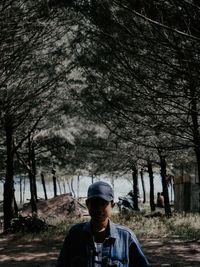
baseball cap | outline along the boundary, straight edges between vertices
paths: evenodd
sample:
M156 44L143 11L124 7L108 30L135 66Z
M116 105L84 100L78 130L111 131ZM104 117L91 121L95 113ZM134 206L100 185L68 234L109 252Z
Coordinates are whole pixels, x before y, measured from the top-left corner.
M94 183L89 186L87 195L87 199L90 199L96 197L103 199L109 202L113 200L114 198L114 193L112 188L110 184L107 183L102 181L99 181Z

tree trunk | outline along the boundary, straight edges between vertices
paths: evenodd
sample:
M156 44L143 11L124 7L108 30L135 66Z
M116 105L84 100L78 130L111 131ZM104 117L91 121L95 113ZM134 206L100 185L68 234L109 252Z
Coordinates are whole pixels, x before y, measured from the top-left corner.
M57 176L53 175L53 183L54 197L58 196L57 195L57 188L56 177Z
M76 198L76 195L73 184L73 176L71 179L71 190L74 198L75 196Z
M46 186L45 182L44 175L45 174L41 173L41 180L44 192L45 200L49 199L47 197Z
M22 198L22 176L20 176L20 203L21 205L23 201Z
M133 164L132 167L132 171L133 187L133 196L134 206L134 210L138 211L139 210L138 203L138 176L137 169L135 164Z
M35 200L37 203L38 198L37 196L37 192L36 177L36 167L35 154L35 150L33 140L31 142L31 162L33 177L33 184L34 194Z
M7 154L6 165L6 176L4 186L4 199L3 203L4 221L4 231L7 231L11 226L11 221L14 216L14 211L13 207L14 199L14 187L13 183L14 168L13 170L14 156L13 137L13 130L11 125L5 125L6 141Z
M23 189L23 204L25 202L25 198L26 186L26 176L24 176L24 180Z
M92 173L91 178L91 182L93 185L94 181L94 175Z
M30 191L31 197L30 204L31 202L32 213L37 213L37 208L35 194L36 196L35 191L35 177L33 168L32 163L33 165L32 156L33 158L32 147L30 136L29 138L28 141L28 147L29 151L28 160L29 166L28 170L30 186Z
M34 191L34 185L33 178L34 180L33 175L33 174L31 170L30 169L28 173L29 173L30 190L31 197L30 204L31 202L32 213L37 213L37 208L35 196Z
M161 173L162 181L163 194L164 198L165 211L166 215L171 215L171 210L169 200L169 196L167 183L166 178L166 161L164 156L160 156Z
M148 161L147 165L148 169L149 176L150 188L150 205L151 211L155 211L155 207L154 196L154 179L152 165L151 161Z
M65 178L63 181L63 186L64 194L66 194L66 189L65 182Z
M146 194L144 180L144 176L143 169L141 169L140 173L142 186L143 194L143 203L146 203Z
M80 175L78 173L77 180L77 198L79 198L80 186Z
M191 106L191 115L193 126L193 135L194 149L196 156L197 163L198 179L198 184L200 184L200 137L198 115L197 101L197 97L196 92L195 85L192 84L190 87Z
M197 182L200 186L200 144L199 146L197 145L195 149L195 153L197 162L197 175L198 177Z

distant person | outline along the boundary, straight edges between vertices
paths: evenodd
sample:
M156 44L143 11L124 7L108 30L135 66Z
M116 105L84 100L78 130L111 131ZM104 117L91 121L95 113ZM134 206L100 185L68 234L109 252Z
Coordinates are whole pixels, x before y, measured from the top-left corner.
M164 198L163 193L158 192L157 195L157 207L164 208Z
M130 190L128 194L127 195L131 196L133 198L134 197L133 190Z
M100 181L89 186L86 203L91 219L89 222L81 223L74 225L69 231L66 237L58 259L56 267L115 267L119 266L128 267L143 267L150 266L145 256L137 239L134 234L129 228L115 224L109 219L111 215L114 204L114 195L112 187L107 183Z

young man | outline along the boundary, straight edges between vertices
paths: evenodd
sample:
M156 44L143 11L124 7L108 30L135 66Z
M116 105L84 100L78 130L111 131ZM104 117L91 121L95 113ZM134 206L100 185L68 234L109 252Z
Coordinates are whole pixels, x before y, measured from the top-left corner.
M115 224L109 219L111 215L112 209L114 206L114 195L112 187L107 183L101 181L93 184L88 188L88 193L86 203L91 218L90 222L77 224L72 227L66 237L58 259L56 267L123 267L144 267L149 266L148 262L142 251L139 243L132 231L126 227Z

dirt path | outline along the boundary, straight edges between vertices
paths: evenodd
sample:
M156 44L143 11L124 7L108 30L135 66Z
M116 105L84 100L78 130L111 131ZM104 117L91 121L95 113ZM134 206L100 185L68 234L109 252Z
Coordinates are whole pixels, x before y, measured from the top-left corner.
M60 239L48 241L37 240L27 241L18 240L12 236L8 237L0 237L0 266L3 267L54 267L62 242L62 240ZM163 241L151 239L152 240L141 240L142 245L145 253L148 257L153 267L154 266L171 266L176 267L191 266L200 267L200 241L192 242L184 242L179 240L167 241Z
M141 240L145 253L149 259L153 266L162 266L185 267L185 266L189 267L191 266L200 267L200 241L193 241L188 242L179 240L164 241L156 240L150 239L152 240Z

